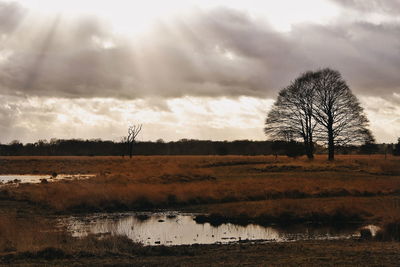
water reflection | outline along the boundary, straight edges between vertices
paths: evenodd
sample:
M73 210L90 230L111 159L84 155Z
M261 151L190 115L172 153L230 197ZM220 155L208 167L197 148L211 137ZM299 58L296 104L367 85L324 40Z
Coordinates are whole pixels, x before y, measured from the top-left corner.
M316 239L331 239L350 238L360 234L354 229L313 228L304 226L287 229L279 229L275 227L265 227L258 225L251 224L246 226L241 226L228 223L216 227L209 224L210 223L200 224L196 223L193 219L193 214L163 213L126 213L124 214L99 214L81 217L71 217L63 219L61 223L66 226L73 236L80 237L90 234L101 234L124 235L136 242L142 243L145 245L178 245L201 244L225 243L249 240L255 240L274 241L278 242L299 240Z
M54 176L50 175L0 175L0 186L1 184L24 183L41 183L44 179L48 182L63 180L88 179L95 176L95 174L59 174Z

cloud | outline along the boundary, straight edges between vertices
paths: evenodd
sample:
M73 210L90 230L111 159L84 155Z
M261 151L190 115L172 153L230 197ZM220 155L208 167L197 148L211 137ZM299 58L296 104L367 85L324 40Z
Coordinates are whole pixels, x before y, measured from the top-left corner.
M33 96L74 98L111 97L122 99L136 99L146 97L168 98L188 95L197 96L241 96L274 97L279 89L305 70L328 66L338 69L358 94L379 95L390 95L400 88L400 78L397 71L400 67L400 24L377 25L366 22L350 22L327 25L307 24L294 25L291 32L278 32L264 22L241 11L222 7L205 10L193 10L191 14L181 16L164 23L160 22L140 38L128 38L118 35L99 17L66 18L59 16L40 18L33 15L21 22L21 6L8 4L18 11L10 12L9 25L19 24L19 30L13 33L6 29L1 29L5 43L0 52L0 89L3 94Z
M272 105L273 99L265 100L254 97L229 98L225 97L189 97L164 99L154 103L153 99L122 100L110 98L72 99L59 98L2 96L0 100L0 143L8 143L16 139L26 142L34 142L40 139L63 138L79 138L88 139L99 138L118 141L126 134L128 125L135 124L144 124L139 140L144 141L162 138L167 141L185 138L220 140L230 140L241 139L264 140L263 126L266 114ZM359 98L371 122L371 128L378 141L387 143L396 142L400 128L400 121L398 117L400 106L381 97L368 97ZM160 106L167 107L163 111Z
M124 36L118 33L100 16L87 16L41 15L17 3L0 1L0 129L2 141L16 139L32 141L43 138L98 137L117 140L125 133L127 124L139 122L146 123L146 140L191 138L214 139L263 139L262 126L268 106L279 90L304 71L327 67L338 69L365 106L378 141L393 140L400 127L398 117L400 82L400 22L395 18L400 8L396 1L358 1L331 0L342 6L342 13L329 23L299 23L292 25L290 31L280 32L261 18L244 11L220 6L206 9L195 9L165 21L158 20L149 31L135 36ZM371 18L370 14L378 14L379 20Z
M360 99L362 104L365 108L365 111L370 121L371 130L377 138L377 142L395 143L399 137L398 133L400 132L400 121L399 117L400 111L400 107L399 103L400 97L395 95L391 98L395 101L388 100L381 97L361 97Z
M367 13L378 13L395 14L399 14L400 10L400 3L396 0L371 0L367 1L363 0L330 0L342 6L347 9L352 9L360 12Z
M271 106L273 101L247 97L231 98L186 97L163 100L163 105L169 108L160 111L160 103L154 104L153 99L122 100L110 98L73 99L38 97L29 98L12 96L2 96L0 104L0 117L1 143L7 143L16 139L26 142L34 142L39 139L64 138L76 138L91 139L95 138L110 139L118 141L126 134L128 126L134 124L143 124L143 130L139 140L156 140L160 138L167 140L178 140L184 138L211 139L215 140L254 139L263 139L264 135L262 129L266 110ZM235 109L230 108L235 105Z
M18 26L19 22L23 19L27 12L28 11L17 3L13 2L0 2L0 33L10 33L14 31Z

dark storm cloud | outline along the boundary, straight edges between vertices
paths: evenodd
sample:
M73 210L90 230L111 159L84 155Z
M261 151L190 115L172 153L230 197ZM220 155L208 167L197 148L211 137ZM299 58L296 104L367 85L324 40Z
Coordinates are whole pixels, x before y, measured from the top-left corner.
M7 27L0 27L5 42L0 48L0 93L14 95L67 97L71 98L110 97L125 99L152 97L162 98L188 95L201 96L242 96L273 97L280 88L286 85L301 72L326 66L338 69L358 94L388 96L399 91L400 85L400 24L376 24L365 22L346 22L327 25L305 24L294 26L289 34L278 32L268 25L240 11L226 8L218 8L206 11L197 11L164 23L160 22L142 38L127 39L117 35L100 18L88 17L71 21L61 16L31 19L28 25L21 23L23 8L14 4L8 4L14 11L5 19ZM352 8L360 8L361 2L351 1ZM21 30L13 34L10 30L19 24ZM0 7L8 5L0 2ZM7 51L7 57L1 55Z

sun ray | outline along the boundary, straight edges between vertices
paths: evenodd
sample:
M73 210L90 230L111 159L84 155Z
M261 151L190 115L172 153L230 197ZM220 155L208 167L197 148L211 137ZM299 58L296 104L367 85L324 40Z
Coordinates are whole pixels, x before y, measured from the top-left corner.
M47 53L51 48L52 43L61 20L61 15L59 14L58 13L52 21L44 39L39 49L36 57L30 69L26 78L24 88L29 90L30 87L35 84L42 69L43 65L45 62Z

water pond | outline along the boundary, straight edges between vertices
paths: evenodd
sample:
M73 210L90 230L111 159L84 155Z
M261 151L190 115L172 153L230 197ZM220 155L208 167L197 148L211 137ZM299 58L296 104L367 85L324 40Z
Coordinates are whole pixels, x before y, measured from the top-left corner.
M82 237L91 234L99 234L124 235L136 242L139 242L145 245L179 245L202 244L221 244L233 242L256 241L283 242L288 241L318 239L347 239L361 236L358 227L354 227L337 229L330 227L313 227L304 225L290 228L266 227L258 225L252 224L245 226L236 225L228 223L217 226L213 226L208 223L200 224L194 221L194 214L189 214L174 212L160 212L158 213L130 213L108 214L94 214L86 216L73 216L60 219L60 224L66 227L73 236L78 237Z
M47 175L35 175L31 174L27 175L20 175L10 174L8 175L0 175L0 186L1 184L5 184L32 183L40 183L44 181L50 182L62 180L88 179L95 176L95 174L69 174Z

